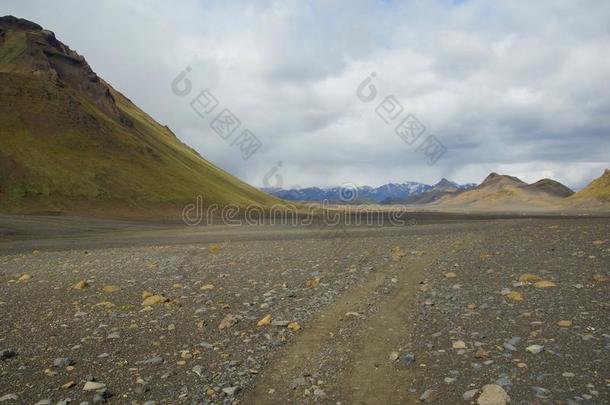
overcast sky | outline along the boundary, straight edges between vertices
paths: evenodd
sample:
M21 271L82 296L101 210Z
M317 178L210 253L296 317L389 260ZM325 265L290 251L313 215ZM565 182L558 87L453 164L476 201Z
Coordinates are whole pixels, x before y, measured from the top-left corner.
M515 175L529 182L548 176L578 189L610 167L610 0L372 1L339 0L301 1L100 1L64 0L44 1L2 0L0 13L30 19L55 32L59 39L84 56L98 74L212 162L255 186L263 186L265 176L279 161L282 186L338 185L346 182L376 186L389 182L418 181L432 183L444 176L457 182L479 182L491 171ZM247 127L264 145L246 161L239 149L210 129L211 118L201 119L188 104L203 89L209 89L220 103L212 115L227 107L242 122L234 136ZM409 146L393 130L406 115L413 114L426 128L426 132ZM448 149L432 167L418 144L432 134ZM376 107L390 95L403 106L403 113L387 125L376 113ZM189 65L193 91L182 98L171 91L171 82ZM374 71L375 100L364 102L357 97L357 87ZM271 176L267 185L277 185L277 176Z

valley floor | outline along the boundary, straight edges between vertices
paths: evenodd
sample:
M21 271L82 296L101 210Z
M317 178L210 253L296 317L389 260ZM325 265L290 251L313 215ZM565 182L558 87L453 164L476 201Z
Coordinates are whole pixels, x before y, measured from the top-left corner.
M610 403L610 361L609 298L610 218L544 218L453 217L440 215L423 217L402 227L203 227L60 218L0 217L0 403L56 403L61 400L137 404L256 403L398 404L422 401L449 404L475 402L486 384L500 385L515 403Z

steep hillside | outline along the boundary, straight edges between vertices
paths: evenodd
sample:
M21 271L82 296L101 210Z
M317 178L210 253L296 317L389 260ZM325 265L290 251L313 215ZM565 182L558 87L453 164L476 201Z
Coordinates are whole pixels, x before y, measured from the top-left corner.
M173 209L194 201L197 195L203 195L207 203L247 205L254 203L269 204L277 200L237 179L207 161L183 143L167 127L162 126L96 75L84 58L56 39L54 34L29 21L8 16L0 18L0 155L0 212L29 212L54 211L85 214L153 211L162 208Z
M606 169L600 177L594 180L582 190L572 195L569 199L570 202L578 203L587 200L594 202L606 203L610 203L610 169Z

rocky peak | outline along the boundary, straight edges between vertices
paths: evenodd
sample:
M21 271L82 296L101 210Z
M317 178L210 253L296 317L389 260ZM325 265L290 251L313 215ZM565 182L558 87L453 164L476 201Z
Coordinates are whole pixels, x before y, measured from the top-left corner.
M48 81L60 87L67 87L84 96L92 103L110 117L128 126L132 125L129 119L121 113L116 105L110 86L100 79L82 56L57 39L52 31L46 30L32 22L11 16L0 17L0 53L6 48L6 52L9 56L0 61L0 72L31 76Z

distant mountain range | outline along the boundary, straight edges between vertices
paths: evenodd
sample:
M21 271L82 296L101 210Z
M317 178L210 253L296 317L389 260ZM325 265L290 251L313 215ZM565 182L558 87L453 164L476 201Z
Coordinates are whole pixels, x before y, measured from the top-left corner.
M393 183L385 184L379 187L364 186L354 187L331 187L327 188L311 187L298 189L264 188L261 190L285 200L296 201L307 201L320 202L326 200L330 202L371 203L391 204L400 203L404 203L408 198L421 195L430 192L436 192L441 193L470 190L477 185L473 183L458 184L444 178L434 185L430 185L417 182ZM355 188L356 193L352 193Z

